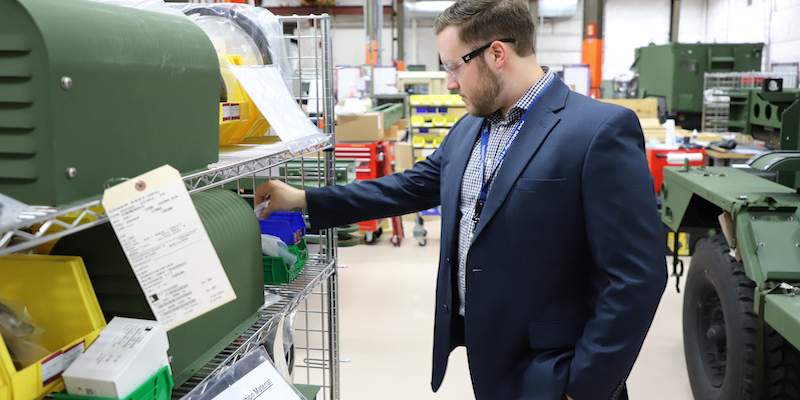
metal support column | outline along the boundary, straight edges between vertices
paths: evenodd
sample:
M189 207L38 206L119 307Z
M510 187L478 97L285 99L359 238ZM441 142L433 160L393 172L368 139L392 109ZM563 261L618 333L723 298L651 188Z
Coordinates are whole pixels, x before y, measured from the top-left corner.
M398 0L394 3L396 4L397 31L397 53L396 60L399 68L404 69L405 63L405 23L406 25L405 16L405 7L404 0Z
M538 7L538 0L529 0L529 7L531 15L533 21L535 26L533 39L532 43L533 43L534 52L536 53L537 38L538 30L542 28L538 23L539 18Z
M681 4L681 0L671 0L670 26L670 43L678 43L679 35L679 27Z
M381 39L383 24L383 9L381 0L368 0L364 2L364 21L366 42L366 55L365 64L370 65L381 65Z
M596 98L600 98L600 88L602 77L603 47L603 28L604 0L584 0L584 19L582 53L582 63L589 65L591 76L591 95Z

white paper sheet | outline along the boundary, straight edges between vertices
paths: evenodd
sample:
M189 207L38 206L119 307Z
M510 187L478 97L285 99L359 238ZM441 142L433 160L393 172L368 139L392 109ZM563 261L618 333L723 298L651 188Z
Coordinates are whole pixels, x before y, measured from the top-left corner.
M240 83L281 139L291 151L298 151L307 147L309 143L322 139L326 136L315 126L311 122L306 114L301 109L285 84L279 70L273 66L231 66L232 71Z
M235 294L210 239L194 206L178 171L170 166L164 166L105 190L102 202L117 236L138 281L156 318L167 331L235 299Z
M361 67L337 66L336 72L337 100L342 101L347 98L360 98L363 90L361 83Z
M265 361L218 395L212 399L215 400L301 400L300 396L293 389L283 378L269 361Z
M376 95L381 94L394 94L398 93L397 84L397 71L395 67L379 66L374 68L373 78L374 86L374 92Z

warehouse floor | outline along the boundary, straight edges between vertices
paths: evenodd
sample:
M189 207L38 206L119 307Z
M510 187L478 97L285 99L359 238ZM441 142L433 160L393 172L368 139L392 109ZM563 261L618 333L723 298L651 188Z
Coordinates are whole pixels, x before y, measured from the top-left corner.
M394 249L385 236L377 245L340 249L340 277L341 393L342 400L405 399L467 400L473 398L464 348L460 348L453 352L443 386L437 394L432 393L430 386L431 356L436 265L439 248L439 221L432 221L425 226L429 231L428 246L419 248L413 238ZM674 278L670 280L653 325L628 382L630 399L667 400L692 399L684 363L681 330L682 297L674 290ZM412 225L406 224L406 232L411 232Z

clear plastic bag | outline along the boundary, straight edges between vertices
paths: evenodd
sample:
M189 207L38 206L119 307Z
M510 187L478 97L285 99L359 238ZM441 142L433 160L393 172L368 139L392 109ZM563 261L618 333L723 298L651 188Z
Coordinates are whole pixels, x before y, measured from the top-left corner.
M185 396L183 400L234 400L258 397L267 390L271 391L266 398L274 398L291 399L293 394L295 399L304 399L303 395L288 383L288 388L280 382L276 382L273 378L279 379L282 377L271 377L266 374L267 370L263 364L272 362L266 351L261 345L225 370L198 386ZM231 388L238 382L242 383L253 378L257 385L254 389L246 385L241 386L242 391Z
M44 331L42 328L34 324L33 319L25 306L8 300L4 300L0 299L0 334L10 354L15 367L20 370L34 363L51 353L41 345L41 335Z
M280 238L271 235L261 234L261 240L262 254L271 257L279 257L283 259L284 263L288 266L293 266L297 260L297 256L291 253L288 248L287 244L283 242Z
M291 67L287 54L287 45L284 37L282 24L277 17L266 9L243 4L222 3L220 4L180 4L172 5L188 16L206 32L219 54L243 54L247 59L242 65L274 65L279 68L288 87L290 85ZM228 60L221 58L221 65L223 69Z

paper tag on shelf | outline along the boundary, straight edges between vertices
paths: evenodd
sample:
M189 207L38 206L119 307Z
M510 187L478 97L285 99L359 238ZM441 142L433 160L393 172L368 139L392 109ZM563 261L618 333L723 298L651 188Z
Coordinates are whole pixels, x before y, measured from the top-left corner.
M106 190L102 202L117 236L138 281L156 318L167 331L203 314L235 299L235 294L208 235L186 189L179 172L170 166L166 165Z
M211 400L303 400L286 380L282 377L273 365L269 361L265 361L256 367Z

